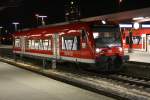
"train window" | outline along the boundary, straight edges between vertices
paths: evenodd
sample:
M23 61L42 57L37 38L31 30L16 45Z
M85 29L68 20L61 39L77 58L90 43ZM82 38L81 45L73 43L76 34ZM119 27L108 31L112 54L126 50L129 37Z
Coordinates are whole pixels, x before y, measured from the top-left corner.
M127 36L126 39L126 44L129 44L129 36Z
M31 49L34 49L34 41L36 40L31 40Z
M65 36L63 37L62 38L62 49L65 50L79 50L80 48L80 36Z
M44 50L51 50L51 44L50 40L46 39L47 40L43 40L43 46Z
M98 48L103 48L115 46L121 46L121 40L120 33L118 32L93 32L93 36L95 41L95 46Z
M137 44L138 46L141 42L141 37L139 36L132 36L132 42L131 40L132 44ZM126 44L130 44L130 39L128 35L126 38Z
M38 51L39 47L39 40L35 40L34 43L34 49L37 49Z
M92 26L93 36L95 43L96 48L104 48L116 46L121 46L121 34L119 30L119 27L115 25L94 25Z
M15 47L20 47L20 42L21 42L19 38L16 38L15 41Z
M41 40L40 38L39 43L39 50L44 50L42 38Z
M26 44L26 47L30 49L43 50L51 50L51 40L49 39L41 40L43 39L37 39L35 40L28 40Z
M86 41L86 33L83 29L82 32L82 41Z
M27 40L26 43L26 48L31 48L28 46L31 46L31 40Z
M34 49L34 40L27 40L26 43L26 48L33 49Z
M139 36L133 36L132 38L133 44L135 44L139 45L141 42L141 37Z

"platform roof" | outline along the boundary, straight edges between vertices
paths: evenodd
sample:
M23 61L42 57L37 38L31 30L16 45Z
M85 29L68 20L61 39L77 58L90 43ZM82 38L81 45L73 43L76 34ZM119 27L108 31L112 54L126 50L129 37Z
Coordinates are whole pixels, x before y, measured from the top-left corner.
M87 22L94 21L103 20L110 21L118 23L122 23L126 22L130 23L134 21L132 19L136 17L149 17L149 22L150 20L150 13L149 13L150 11L150 7L147 8L145 8L133 10L121 12L109 14L103 15L92 17L82 19L73 21L74 22L80 21L83 22ZM44 26L44 28L45 27L56 26L69 24L71 22L60 22L62 23L51 24ZM140 20L138 21L142 22L145 20ZM39 28L43 28L43 27L43 26L39 26ZM27 30L31 30L29 29L24 29Z
M103 20L114 21L119 23L122 22L131 22L132 20L132 18L139 17L150 17L150 6L149 8L145 8L133 10L121 12L110 14L98 16L88 18L82 19L80 20L83 21L88 21Z

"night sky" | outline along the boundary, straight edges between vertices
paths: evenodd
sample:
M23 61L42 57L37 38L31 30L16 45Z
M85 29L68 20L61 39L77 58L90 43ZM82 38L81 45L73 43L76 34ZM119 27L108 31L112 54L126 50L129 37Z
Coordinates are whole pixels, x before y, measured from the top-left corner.
M70 1L68 0L0 0L0 25L4 26L8 28L8 30L12 30L13 27L11 23L14 21L17 21L21 23L20 27L22 28L29 27L35 27L36 25L36 19L35 14L46 15L49 17L46 19L46 23L48 24L52 23L61 22L65 21L65 7L66 1ZM83 18L100 15L105 14L122 11L126 10L135 9L141 8L150 7L150 0L122 0L122 2L123 3L119 4L118 0L79 0L80 9L81 13L81 18Z

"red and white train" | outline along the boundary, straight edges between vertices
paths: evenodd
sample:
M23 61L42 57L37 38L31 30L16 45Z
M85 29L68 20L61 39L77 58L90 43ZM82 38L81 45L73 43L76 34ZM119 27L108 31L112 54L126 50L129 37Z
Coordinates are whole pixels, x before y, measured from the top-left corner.
M123 39L122 37L123 41L123 45L125 50L132 49L133 52L136 51L148 52L149 54L150 50L150 28L142 28L138 29L134 29L130 31L129 32L130 28L128 31L128 29L123 32Z
M100 22L74 22L72 23L64 23L46 26L44 27L27 30L22 31L14 33L13 36L14 40L13 53L16 54L27 56L32 56L41 58L46 59L54 59L57 61L70 61L74 62L90 64L91 65L98 66L99 68L111 70L111 69L115 69L121 66L124 61L129 57L125 57L122 45L121 32L120 34L118 25L103 25L98 23Z

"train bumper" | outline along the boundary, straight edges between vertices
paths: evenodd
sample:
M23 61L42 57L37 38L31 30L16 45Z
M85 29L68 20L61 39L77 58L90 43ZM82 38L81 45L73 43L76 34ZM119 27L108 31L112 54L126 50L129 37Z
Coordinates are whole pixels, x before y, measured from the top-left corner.
M117 56L119 55L113 56L109 56L101 55L103 56L96 57L95 61L96 63L103 62L112 62L112 64L115 60L118 61L125 62L129 60L129 56L128 55L122 56Z
M95 65L100 68L101 68L102 71L118 71L122 69L122 67L121 67L124 62L129 60L129 56L122 56L118 55L108 56L102 55L98 57L95 59Z

